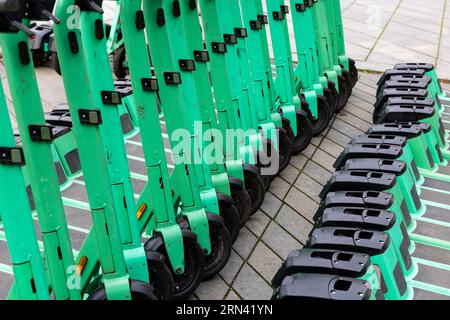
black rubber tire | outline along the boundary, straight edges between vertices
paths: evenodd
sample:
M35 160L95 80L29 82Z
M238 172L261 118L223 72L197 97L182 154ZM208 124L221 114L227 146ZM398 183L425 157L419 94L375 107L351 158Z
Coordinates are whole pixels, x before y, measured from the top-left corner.
M278 137L279 137L278 141L279 147L279 169L278 173L280 173L286 169L286 168L289 164L291 160L293 152L293 142L286 130L282 128L277 128L278 132L279 132Z
M168 266L166 265L165 260L163 255L161 255L163 259L158 261L152 260L148 260L148 266L150 283L154 290L154 294L158 300L172 300L174 293L174 282L172 274Z
M293 154L295 155L299 154L307 148L310 144L313 136L312 131L312 125L310 121L307 116L303 116L301 113L297 113L297 134L293 142Z
M184 250L185 272L180 275L174 273L171 268L171 272L174 280L174 300L182 300L186 299L197 289L201 282L205 269L205 258L202 249L196 240L194 241L190 238L184 237Z
M312 125L312 133L314 137L318 136L322 133L328 128L332 118L331 108L329 106L326 100L327 99L319 99L321 98L317 99L318 105L318 118L316 119L311 118L310 120Z
M282 124L284 131L285 129L289 137L292 141L295 139L295 135L293 129L292 129L290 120L284 117L282 117Z
M353 83L350 72L343 68L342 71L342 75L346 82L348 90L349 88L349 94L348 92L349 97L351 96L353 89Z
M58 56L57 52L52 52L52 54L51 63L52 67L58 75L61 75L61 70Z
M246 223L247 221L250 216L251 206L251 199L249 194L247 190L241 186L230 184L231 193L232 199L233 197L234 204L239 213L241 225L242 228Z
M230 203L222 201L221 202L219 198L219 206L220 216L223 217L225 226L226 226L230 234L233 243L235 242L238 236L242 225L241 221L241 217L235 205L231 201Z
M351 59L349 59L349 70L351 77L352 83L352 87L354 87L357 83L359 79L359 73L357 68L356 67L355 61Z
M205 257L205 265L204 280L207 280L215 276L224 268L228 261L230 257L232 249L232 243L231 236L228 230L223 222L210 221L209 222L211 245L211 253Z
M330 107L331 110L333 114L336 113L335 102L335 98L336 97L332 96L331 90L327 88L323 88L324 97L326 98L327 102Z
M347 85L347 82L344 77L340 76L338 77L339 85L339 97L338 102L339 100L338 107L338 112L339 112L344 108L348 101L350 97L349 89Z
M121 45L113 54L113 71L116 77L120 79L127 78L125 77L129 74L128 70L124 65L126 58L126 54L125 47Z
M328 89L330 92L330 94L327 98L328 103L333 111L333 113L338 113L339 111L338 104L339 106L339 94L336 88L336 86L334 82L328 80Z
M130 284L131 300L136 301L144 301L157 300L157 297L154 295L152 286L144 282L135 280L129 280ZM93 293L89 295L88 300L97 301L106 301L108 300L105 288L102 284L101 286L96 289Z
M250 215L254 214L258 211L262 204L264 200L266 191L265 192L265 187L263 179L261 175L250 170L244 170L244 177L246 189L248 191L251 201L251 206Z

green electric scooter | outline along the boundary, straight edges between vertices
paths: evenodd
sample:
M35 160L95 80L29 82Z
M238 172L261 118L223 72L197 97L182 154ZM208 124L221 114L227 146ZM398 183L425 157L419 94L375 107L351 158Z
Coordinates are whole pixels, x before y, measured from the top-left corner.
M307 111L310 120L312 124L313 134L315 136L319 135L328 128L333 114L335 110L335 106L330 106L327 99L324 95L324 90L321 84L313 85L312 77L307 73L311 71L311 66L308 66L305 56L306 54L301 51L308 45L308 38L310 37L305 30L301 30L301 34L296 33L297 39L298 64L294 71L295 87L300 96L303 109ZM267 2L267 10L269 13L269 24L279 25L278 32L274 33L274 50L276 50L277 42L285 42L291 56L288 61L292 63L293 59L291 49L289 32L286 15L291 12L289 6L286 6L282 0L272 0ZM302 21L297 17L298 11L292 12L295 30L298 31L298 22ZM280 33L282 37L281 41L275 39ZM304 39L298 40L300 35L304 35ZM274 26L274 32L278 26ZM332 92L327 92L330 96Z
M150 53L156 76L159 81L159 97L169 135L172 152L174 157L175 169L172 174L171 181L174 186L174 198L183 210L182 224L190 228L197 234L200 243L207 255L207 263L205 277L211 277L218 273L225 265L231 252L231 243L230 236L222 218L228 219L230 211L223 206L219 206L219 200L213 186L209 167L203 159L204 145L203 147L202 124L192 76L192 61L185 59L187 55L187 47L177 38L183 38L184 27L178 13L182 10L174 10L164 2L152 0L149 4L144 2L143 10ZM236 219L230 227L236 230L241 224L237 210L231 206ZM208 221L213 221L215 228L208 228ZM176 35L177 39L173 39L171 35ZM232 203L231 196L227 202ZM211 232L212 239L208 238Z
M193 78L196 90L197 104L199 109L202 123L202 139L204 143L203 156L206 163L204 165L206 169L209 167L212 182L218 193L218 197L228 196L232 196L234 203L240 214L241 220L241 224L244 225L249 217L251 208L251 200L248 192L245 187L244 170L242 161L238 160L226 160L224 156L224 148L225 137L220 131L216 116L214 103L208 69L209 53L203 49L203 43L197 8L197 5L184 0L179 2L179 8L180 12L178 18L184 29L190 32L183 32L183 37L177 40L177 44L182 46L186 56L183 58L190 58L196 69L190 73ZM235 234L234 228L230 230L233 239ZM204 177L209 180L207 172Z
M0 125L3 131L0 137L0 174L2 178L0 182L0 216L9 250L15 282L15 291L14 295L17 299L30 300L48 300L50 296L48 290L49 286L44 266L38 245L36 233L26 192L24 179L21 168L25 161L22 149L16 145L2 86L0 84ZM1 8L0 16L8 12Z
M219 25L217 16L219 13L214 1L199 1L202 12L202 25L206 43L206 49L209 53L211 78L219 126L221 133L226 139L224 145L224 150L226 162L233 161L243 161L244 165L244 182L251 199L251 213L256 213L264 200L265 188L264 183L259 169L253 165L258 165L258 157L254 148L249 139L244 136L241 123L243 114L240 109L242 103L240 97L241 91L236 85L239 81L237 72L231 72L229 65L235 61L229 52Z
M353 88L355 86L358 80L359 75L355 60L348 57L346 53L344 33L343 26L342 16L342 12L340 0L327 0L327 6L330 11L334 17L334 31L336 42L335 44L337 51L339 62L342 67L350 73L350 77Z
M255 90L262 92L260 104L266 106L268 112L260 114L259 117L270 116L277 121L281 121L283 129L286 131L292 143L292 150L293 154L298 154L306 148L312 138L312 127L305 114L303 120L301 110L297 111L294 104L281 103L280 98L276 91L272 74L270 55L265 24L257 19L263 16L263 10L261 1L255 0L245 2L245 4L241 2L241 8L244 24L248 32L248 46L254 49L249 51L250 63L252 70L252 74ZM287 158L285 161L281 161L281 168L287 166ZM285 140L280 132L280 145Z
M338 111L339 96L333 82L329 81L326 77L320 76L319 69L319 62L317 56L317 49L314 32L314 24L311 10L306 10L313 5L313 1L305 1L299 4L295 1L291 1L293 26L296 45L298 63L295 69L295 74L296 86L301 95L303 100L308 104L312 114L323 113L327 113L328 110L322 111L326 106L323 101L328 102L328 108L331 115Z
M333 25L334 18L329 9L328 11L324 0L314 0L312 5L307 7L307 10L311 10L314 23L314 32L316 41L317 53L319 61L319 75L325 76L334 83L339 94L338 110L341 110L346 104L351 94L352 88L352 83L350 73L341 67L338 60L338 56L335 51L335 41L333 31L334 26Z
M261 27L265 32L260 36L263 42L263 46L269 48L268 41L268 32L270 31L273 49L276 77L271 85L272 97L275 98L274 104L279 104L282 111L288 118L291 122L291 126L297 125L296 135L293 146L293 153L297 154L304 150L310 143L313 135L313 131L310 114L307 113L307 106L302 104L299 97L295 91L292 56L287 27L284 19L280 20L276 20L271 16L267 16L263 14L264 10L260 0L255 5L258 11L257 22L261 23ZM269 50L264 50L264 61L267 77L272 76L272 64ZM295 109L296 123L290 116ZM269 23L270 29L265 26Z
M2 32L0 39L7 76L19 129L20 130L24 156L27 160L27 169L34 195L43 243L45 249L44 254L49 280L55 299L75 299L79 298L78 290L68 287L68 271L74 263L69 234L59 189L58 179L53 162L51 146L53 129L45 124L42 107L28 43L28 36L33 35L27 27L28 21L25 17L36 20L42 19L42 7L38 6L36 2L14 0L0 2L2 10ZM14 284L9 297L14 298L19 293L21 283L19 278L19 282Z
M137 207L137 211L127 216L122 215L120 223L130 226L133 218L137 220L137 230L130 227L130 234L140 239L139 235L147 228L150 238L145 245L145 250L148 262L148 276L157 289L158 294L162 299L170 296L171 287L169 283L171 278L164 261L171 267L175 283L174 298L185 298L198 286L204 271L204 258L195 234L187 230L181 230L176 223L176 217L173 209L170 189L163 187L169 185L167 171L161 169L166 167L164 149L159 153L163 144L152 136L150 140L155 142L148 154L157 165L147 165L148 181ZM117 92L102 90L91 83L87 86L79 86L83 81L73 81L77 78L87 78L95 82L94 76L110 74L111 70L103 62L106 55L106 47L104 43L104 26L100 15L101 7L96 3L76 3L84 11L92 13L92 16L81 14L81 32L77 29L64 29L56 25L55 30L62 70L64 75L70 74L65 79L65 84L69 99L69 105L87 105L79 100L86 96L91 98L95 89L101 101L97 100L97 106L104 108L105 115L101 118L100 108L94 109L92 114L103 122L98 127L94 124L85 126L94 128L106 128L108 111L117 113L111 115L110 121L117 121L118 117L116 105L120 103L117 99ZM79 266L85 260L81 274L87 277L95 271L99 259L88 259L89 249L94 244L89 237L80 252L78 260ZM94 71L94 67L87 62L80 50L96 52L97 62L101 70ZM90 27L96 31L85 35L88 44L84 45L78 37ZM115 143L123 146L123 137L119 135L120 125L114 127L110 127L110 131L115 130L119 140ZM72 67L85 64L87 67L84 75ZM58 44L58 37L70 40L68 45L64 42ZM69 16L63 12L68 8L61 5L62 14L67 20ZM94 14L98 14L90 25L89 22ZM87 94L80 94L80 87L85 90ZM131 255L131 262L138 261ZM160 130L156 130L157 136L161 136ZM71 114L77 114L77 110L72 110ZM121 160L119 149L117 159ZM87 173L84 171L86 184ZM104 73L101 68L107 68ZM159 123L157 115L155 122ZM156 125L151 134L155 132Z

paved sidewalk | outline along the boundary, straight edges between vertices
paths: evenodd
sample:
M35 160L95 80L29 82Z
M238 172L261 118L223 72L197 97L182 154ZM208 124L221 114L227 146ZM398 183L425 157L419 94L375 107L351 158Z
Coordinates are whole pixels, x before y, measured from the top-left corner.
M401 61L408 62L425 62L435 64L439 75L443 79L450 80L450 0L379 0L375 1L367 0L341 0L348 56L357 60L357 66L364 69L382 71Z

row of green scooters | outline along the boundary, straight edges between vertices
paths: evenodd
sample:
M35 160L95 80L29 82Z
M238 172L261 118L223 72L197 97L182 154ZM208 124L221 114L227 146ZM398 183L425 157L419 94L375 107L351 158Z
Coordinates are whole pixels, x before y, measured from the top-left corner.
M281 0L261 1L213 0L122 0L119 7L122 38L126 49L130 79L113 79L106 44L107 40L101 0L0 0L0 43L18 129L14 134L5 97L1 93L0 120L5 133L0 136L0 213L11 264L1 267L15 275L8 299L70 299L113 300L186 299L193 293L202 281L218 274L226 264L240 229L251 215L257 212L272 181L288 164L293 153L299 153L308 146L313 135L318 135L328 127L332 114L344 106L358 77L354 62L345 56L339 0L292 2L290 7ZM44 112L29 45L35 35L29 27L30 21L52 20L55 43L67 101L48 113ZM83 212L90 212L84 239L74 239L71 232L82 228L71 225ZM294 68L287 17L293 15L299 62ZM276 77L273 76L268 40L269 31L272 39ZM129 145L139 146L139 154L130 155ZM181 131L185 134L183 147L175 136ZM135 193L136 181L145 182L139 194ZM212 129L218 134L205 137L202 133ZM81 185L85 187L85 196L79 193ZM229 135L242 130L245 134Z

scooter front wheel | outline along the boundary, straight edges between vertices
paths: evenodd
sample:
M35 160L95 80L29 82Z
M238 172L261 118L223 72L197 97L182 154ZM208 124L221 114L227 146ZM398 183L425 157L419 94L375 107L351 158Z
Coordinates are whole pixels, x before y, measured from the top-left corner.
M311 142L313 136L312 131L312 125L308 117L306 112L297 111L296 117L297 119L297 134L294 139L293 144L293 154L296 155L302 152L308 147Z
M144 282L135 280L130 280L129 282L130 284L131 300L142 301L157 300L157 297L154 295L152 286ZM104 301L108 300L108 299L105 287L102 285L96 289L88 298L88 300L99 301Z
M262 204L264 200L265 194L265 189L264 182L260 174L258 173L256 168L251 168L244 166L244 176L245 186L250 196L251 202L251 206L250 215L254 214L258 211Z
M229 232L233 243L235 242L239 234L240 229L242 224L241 217L236 207L232 198L219 193L217 194L218 198L220 215L224 220L225 225Z
M230 182L231 195L233 199L234 204L239 213L240 217L241 227L243 227L247 221L250 215L251 207L251 199L249 194L247 190L242 185L238 185Z
M184 236L187 230L183 230L184 250L184 254L185 270L183 274L176 274L172 273L174 280L174 300L183 300L189 297L199 286L205 270L205 257L201 248L197 241L196 237L188 236Z
M279 173L286 169L286 168L289 164L292 157L293 151L293 143L286 130L282 128L277 128L279 133L279 167Z
M328 85L328 88L324 88L324 94L327 94L329 90L329 95L326 95L327 101L333 113L337 113L339 108L339 94L336 88L336 87L335 83L329 80L327 81Z
M332 117L331 109L330 108L325 98L326 97L321 96L317 96L318 115L316 119L313 118L311 119L312 129L313 136L317 136L319 135L327 129L331 121Z
M352 77L349 71L342 69L342 75L344 78L346 82L348 90L348 96L350 97L352 93L353 87L353 82ZM347 100L348 102L348 99Z
M166 264L165 257L161 254L157 252L150 252L146 251L148 267L150 283L154 289L154 293L158 300L169 300L173 299L174 291L174 281L170 270Z
M349 89L347 85L347 82L344 77L340 76L338 77L339 87L339 91L338 108L338 112L342 110L344 108L348 101L350 97Z
M291 126L291 124L290 120L284 117L282 117L282 126L284 130L286 130L287 133L289 137L292 141L295 139L295 135Z
M352 81L352 85L353 87L357 84L359 77L359 73L357 68L356 67L355 61L353 59L349 59L349 70L351 77Z
M211 248L211 253L205 257L205 268L204 279L210 279L216 275L224 268L228 261L231 253L232 247L232 242L230 234L227 228L224 223L223 219L219 216L213 217L213 215L208 215L209 226L210 230Z

